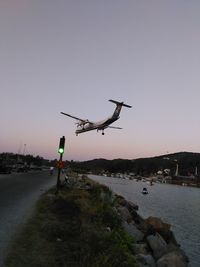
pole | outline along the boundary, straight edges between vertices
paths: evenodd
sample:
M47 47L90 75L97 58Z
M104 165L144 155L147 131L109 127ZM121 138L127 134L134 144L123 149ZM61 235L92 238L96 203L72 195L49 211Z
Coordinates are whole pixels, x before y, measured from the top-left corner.
M60 179L61 168L59 166L58 171L57 182L56 191L56 195L59 191L61 182ZM59 160L61 163L62 159L62 155L64 154L60 154L60 158Z
M64 151L65 143L65 136L64 136L60 138L60 140L58 152L60 153L60 157L58 165L58 174L57 179L56 192L55 191L56 195L59 191L61 183L60 176L61 170L63 166L59 164L62 164L62 159Z
M179 172L179 166L177 162L176 167L175 177L176 176L180 175L178 174Z

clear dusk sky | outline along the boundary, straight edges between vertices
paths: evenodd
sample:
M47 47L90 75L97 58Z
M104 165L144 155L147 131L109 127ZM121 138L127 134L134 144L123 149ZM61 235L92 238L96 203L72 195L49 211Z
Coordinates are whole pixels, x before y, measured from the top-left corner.
M0 0L0 137L0 152L17 152L36 155L51 159L58 158L57 147L61 136L66 136L65 160L87 160L97 158L123 158L132 159L182 151L200 152L200 126L199 122L200 106L200 1L190 0L91 0ZM114 99L132 105L132 109L122 108L120 119L112 125L122 127L124 130L107 129L104 136L94 131L81 134L77 137L75 133L75 121L60 114L61 111L92 121L101 120L112 114L115 107L108 99Z

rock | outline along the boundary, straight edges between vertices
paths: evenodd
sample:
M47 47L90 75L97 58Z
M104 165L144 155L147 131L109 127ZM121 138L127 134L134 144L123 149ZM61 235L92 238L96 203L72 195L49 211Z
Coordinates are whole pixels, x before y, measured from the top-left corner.
M135 243L133 247L134 253L137 254L148 254L148 253L147 250L148 252L147 244L145 243Z
M155 235L156 232L153 226L149 224L145 223L143 222L145 221L141 221L138 225L136 221L137 227L137 228L143 232L145 236L146 237L150 235Z
M123 221L130 221L132 219L131 215L129 211L126 207L122 206L124 207L120 206L122 207L118 207L117 209L121 216Z
M146 225L151 225L154 229L157 232L162 236L167 243L172 243L178 246L176 239L174 237L173 233L170 229L171 225L167 223L164 223L160 218L154 217L150 217L146 219L144 221Z
M127 202L125 198L120 195L116 194L114 195L116 199L119 206L126 206Z
M129 210L132 216L132 218L136 224L140 224L143 223L144 219L139 215L135 209L130 210L132 211Z
M156 235L151 235L147 236L147 240L150 247L152 249L154 258L157 260L167 252L167 244L160 234L158 233L154 234Z
M139 254L135 256L137 257L136 258L138 262L140 267L146 266L151 267L156 267L156 264L154 259L151 254Z
M138 207L139 206L135 204L129 201L130 202L127 202L125 206L127 207L129 211L132 216L132 218L136 224L140 224L145 220L137 213Z
M130 211L134 210L138 210L138 205L137 205L130 201L127 201L126 206L129 210Z
M177 250L164 255L157 261L157 267L186 267L188 266L187 259L179 250Z
M125 220L122 224L124 228L128 233L129 234L133 237L136 242L142 241L144 238L144 234L139 230L137 228L133 223L128 224Z
M167 245L167 251L168 253L176 250L179 249L180 246L176 243L170 241Z
M145 223L149 224L153 226L157 232L158 232L163 229L165 230L169 230L171 226L170 224L166 223L163 222L160 218L154 217L147 217L149 218L145 219Z

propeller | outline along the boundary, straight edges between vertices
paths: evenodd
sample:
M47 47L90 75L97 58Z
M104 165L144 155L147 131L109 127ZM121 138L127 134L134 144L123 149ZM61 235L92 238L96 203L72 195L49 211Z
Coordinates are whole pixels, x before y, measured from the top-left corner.
M89 120L88 119L86 120L82 121L84 120L76 122L75 124L81 126L82 125L86 125L84 124L89 123Z
M86 120L82 121L84 120L80 121L79 121L75 123L77 126L78 127L82 127L80 128L84 129L85 124L90 122L89 121L88 119Z

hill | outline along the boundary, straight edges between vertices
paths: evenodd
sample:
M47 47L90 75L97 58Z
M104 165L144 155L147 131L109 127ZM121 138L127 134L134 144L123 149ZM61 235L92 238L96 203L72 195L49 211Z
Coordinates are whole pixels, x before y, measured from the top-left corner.
M181 175L188 175L188 173L195 173L195 168L200 169L200 153L186 152L177 152L179 153L168 154L147 158L141 158L133 160L123 159L115 159L111 160L103 159L96 159L88 161L80 162L68 162L67 165L74 170L84 172L90 172L99 174L103 172L114 173L120 172L123 173L128 172L132 172L138 175L149 175L155 173L159 170L162 170L167 168L171 169L171 173L175 173L176 166L178 162L179 167L179 171Z

